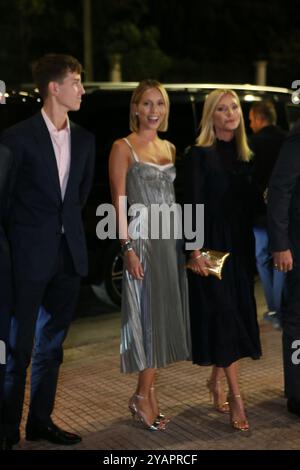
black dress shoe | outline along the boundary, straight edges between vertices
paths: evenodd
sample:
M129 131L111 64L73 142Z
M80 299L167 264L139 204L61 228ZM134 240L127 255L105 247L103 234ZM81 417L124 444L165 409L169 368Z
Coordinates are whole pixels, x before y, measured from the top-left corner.
M56 444L65 445L73 445L78 443L82 440L80 436L63 430L57 426L53 422L47 426L36 425L30 424L26 426L26 440L31 441L35 441L41 439L43 439Z
M11 441L5 437L2 437L0 440L0 450L12 450L12 447L13 445Z
M294 399L289 398L287 401L287 410L291 413L295 414L300 417L300 403L293 400Z
M12 450L14 445L18 443L20 439L20 437L19 433L14 436L15 437L10 437L2 436L0 439L0 450Z
M0 449L1 451L8 450L12 450L13 445L10 440L9 440L5 437L4 437L0 439Z

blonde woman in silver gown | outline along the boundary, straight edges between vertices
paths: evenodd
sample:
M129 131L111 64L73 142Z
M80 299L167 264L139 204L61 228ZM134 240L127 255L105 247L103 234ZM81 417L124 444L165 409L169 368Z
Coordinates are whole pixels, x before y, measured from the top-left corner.
M166 131L168 123L169 101L167 93L160 83L154 80L143 80L133 92L130 107L130 128L132 133L125 138L115 141L112 147L109 162L110 182L113 202L119 222L119 236L124 256L124 267L122 305L121 346L121 371L128 373L138 372L137 389L129 401L129 410L144 426L153 431L165 428L167 420L160 413L154 387L155 381L156 369L177 361L189 359L190 354L190 343L187 281L184 266L185 262L182 250L182 241L174 237L153 239L142 236L131 236L130 227L135 227L137 231L143 227L150 228L149 221L153 204L165 204L169 206L175 203L173 182L176 174L174 165L175 155L175 145L158 137L158 131ZM126 211L121 202L120 196L127 196L129 206L142 203L142 208L137 215L130 217L128 226ZM164 224L171 223L163 219Z

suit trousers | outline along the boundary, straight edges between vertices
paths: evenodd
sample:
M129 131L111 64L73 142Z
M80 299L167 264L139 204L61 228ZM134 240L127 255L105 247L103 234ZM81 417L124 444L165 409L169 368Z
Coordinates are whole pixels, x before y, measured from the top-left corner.
M30 404L28 422L44 425L51 424L51 414L53 410L58 379L59 367L63 360L63 352L62 345L68 331L74 312L78 296L80 284L80 278L75 271L72 258L64 235L62 235L57 261L57 271L50 279L43 281L16 280L14 296L14 311L12 316L9 341L7 368L5 377L3 418L4 424L4 434L8 437L18 436L22 413L25 389L26 373L32 356Z
M286 281L283 293L282 312L282 326L283 334L282 338L283 344L283 358L284 372L285 394L287 398L300 405L300 295L299 291L300 279L300 267L296 262L293 270L287 273L286 277Z
M7 357L7 350L9 330L9 324L11 308L11 280L8 278L0 277L0 435L1 437L2 423L2 412L3 394L3 390Z

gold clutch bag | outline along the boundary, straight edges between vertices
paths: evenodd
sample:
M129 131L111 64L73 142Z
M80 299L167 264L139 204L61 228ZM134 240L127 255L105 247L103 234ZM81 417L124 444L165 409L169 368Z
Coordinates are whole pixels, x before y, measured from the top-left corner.
M219 279L221 280L222 278L222 272L225 261L230 254L229 252L224 252L213 250L208 249L204 251L201 251L202 256L207 258L210 262L212 265L212 267L208 267L206 268L209 273L210 274L215 276ZM187 264L187 268L190 268L189 264Z

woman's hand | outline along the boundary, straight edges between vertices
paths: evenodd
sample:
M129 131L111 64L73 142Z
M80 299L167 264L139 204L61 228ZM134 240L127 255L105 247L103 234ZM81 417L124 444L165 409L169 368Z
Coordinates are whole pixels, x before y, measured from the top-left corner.
M207 257L201 255L200 251L198 255L196 252L196 256L192 255L189 259L188 264L188 268L192 270L194 273L199 274L206 277L209 275L208 269L206 269L214 266L212 264Z
M135 250L130 250L125 253L124 256L125 267L129 274L135 279L139 280L143 280L144 276L144 272L140 261L139 258L134 251Z

